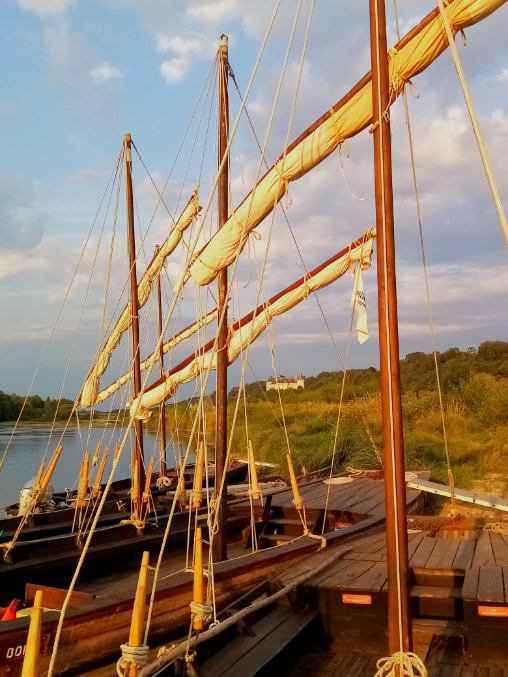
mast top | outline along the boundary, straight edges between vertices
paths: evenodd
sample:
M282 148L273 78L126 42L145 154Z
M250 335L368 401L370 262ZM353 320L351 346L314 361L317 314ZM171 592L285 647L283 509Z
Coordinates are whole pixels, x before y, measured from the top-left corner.
M228 36L224 34L222 34L219 39L219 48L227 51L228 47Z
M131 143L131 135L130 133L126 133L124 137L124 143L128 144Z

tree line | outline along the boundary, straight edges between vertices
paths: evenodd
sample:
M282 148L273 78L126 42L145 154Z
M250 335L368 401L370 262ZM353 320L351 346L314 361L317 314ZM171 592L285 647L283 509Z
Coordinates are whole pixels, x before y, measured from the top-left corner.
M46 421L53 420L56 412L56 419L66 419L72 410L73 405L73 401L67 399L63 399L59 401L48 397L45 400L38 395L29 396L24 407L25 397L15 394L7 394L0 390L0 421L12 421L16 420L22 411L20 420L27 421Z

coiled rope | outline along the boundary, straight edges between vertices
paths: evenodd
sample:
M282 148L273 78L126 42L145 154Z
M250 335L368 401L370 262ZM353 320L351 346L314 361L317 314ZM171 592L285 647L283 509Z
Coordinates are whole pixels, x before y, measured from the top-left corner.
M118 677L124 677L126 668L131 665L134 665L138 670L148 664L148 654L149 648L147 645L137 646L132 646L128 644L123 644L119 646L123 654L117 662L116 670Z
M376 664L376 672L374 677L427 677L428 673L423 662L415 653L409 652L397 651L389 657L384 657L378 660Z

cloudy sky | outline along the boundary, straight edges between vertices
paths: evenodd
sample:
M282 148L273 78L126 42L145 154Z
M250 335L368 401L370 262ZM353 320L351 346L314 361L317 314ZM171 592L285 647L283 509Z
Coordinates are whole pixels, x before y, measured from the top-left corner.
M176 214L199 181L202 205L207 205L215 168L215 100L207 82L220 33L229 34L231 63L240 88L244 91L275 3L271 0L8 0L2 2L0 80L0 217L0 390L25 394L40 360L33 391L54 396L60 392L75 397L96 349L101 330L125 300L124 203L120 201L112 251L116 191L107 185L125 132L130 131L150 175L135 156L136 207L143 246L139 258L140 271L172 223L166 209L157 202L157 194L174 166L163 197L170 213ZM507 256L449 53L416 78L409 96L438 348L475 346L484 339L508 339ZM365 131L307 176L292 185L284 207L307 268L313 268L373 225L372 138ZM369 69L368 2L319 0L314 10L297 103L288 136L293 139L343 95ZM503 8L457 40L503 198L508 201L508 63L505 46L508 5ZM403 110L398 102L392 114L401 353L430 349L431 344ZM275 322L272 333L252 349L247 380L272 376L271 340L278 372L312 374L341 367L318 305L310 298L294 312ZM248 311L258 296L265 298L303 275L303 266L281 210L263 226L243 256L233 288L232 311L235 317ZM298 1L283 0L247 105L260 141L264 138ZM266 154L268 164L280 155L288 130L310 1L303 0ZM259 154L247 122L242 119L231 150L231 204L240 202L258 170ZM321 305L340 354L347 353L351 275L320 294ZM375 266L364 275L373 337L363 346L351 343L349 363L354 366L377 365ZM211 308L214 292L197 291L191 283L167 332L177 331L190 322L197 308ZM402 34L436 5L430 1L407 0L398 6ZM183 260L183 248L166 268L165 307ZM265 279L260 290L257 273L271 231ZM121 368L129 344L124 340L111 368ZM196 347L196 338L172 357L172 364ZM389 2L389 39L393 43L397 31ZM67 288L80 261L63 313L57 317ZM231 117L239 110L239 98L231 88ZM103 301L110 258L112 266L105 309ZM142 326L153 320L153 308L146 308ZM204 232L214 229L214 204ZM190 119L191 124L177 160L173 162ZM106 198L88 239L103 194ZM238 368L232 368L232 385L238 377ZM146 351L154 336L147 331ZM58 317L53 337L44 348Z

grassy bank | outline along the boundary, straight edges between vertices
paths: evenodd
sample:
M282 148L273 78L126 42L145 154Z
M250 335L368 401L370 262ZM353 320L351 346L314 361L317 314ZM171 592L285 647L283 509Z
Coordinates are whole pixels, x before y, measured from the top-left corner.
M507 491L508 481L508 342L486 342L477 349L463 351L452 349L438 356L443 393L444 417L451 460L457 486ZM431 469L434 479L446 481L446 467L443 428L432 355L413 353L401 361L405 447L407 467L413 469ZM342 376L341 372L327 372L307 379L305 390L280 393L287 437L298 466L310 471L328 466L332 459ZM352 370L348 375L338 429L335 458L335 469L347 466L378 468L382 445L378 371L372 369ZM287 444L278 393L264 391L264 383L246 386L246 418L243 398L240 404L233 435L233 449L241 455L245 454L247 434L252 441L257 459L281 464L282 473L286 472L285 459ZM190 429L196 410L196 404L180 403L177 408L181 427ZM213 434L213 397L206 405L208 433ZM231 429L237 392L231 391L229 398L229 420ZM494 487L489 487L489 480L495 481Z

